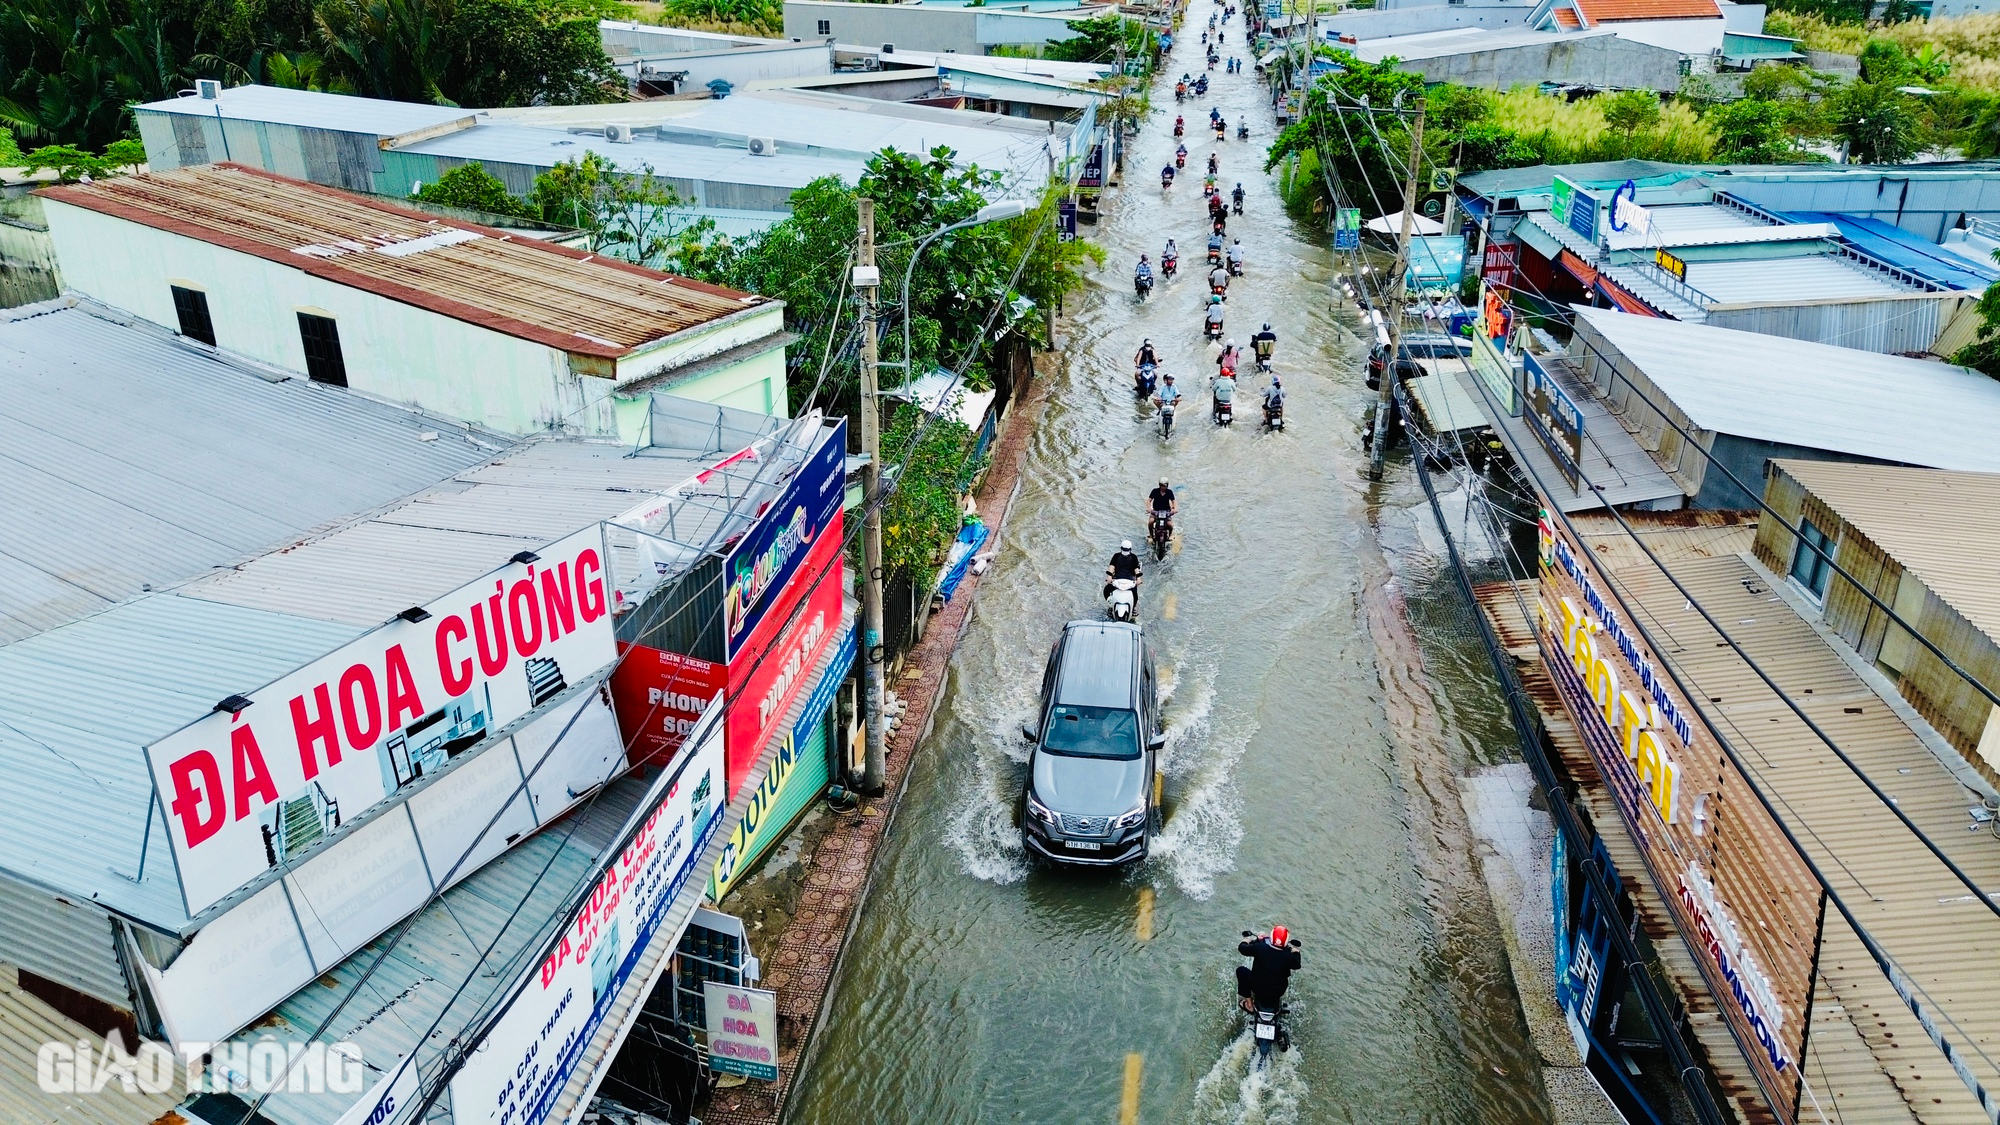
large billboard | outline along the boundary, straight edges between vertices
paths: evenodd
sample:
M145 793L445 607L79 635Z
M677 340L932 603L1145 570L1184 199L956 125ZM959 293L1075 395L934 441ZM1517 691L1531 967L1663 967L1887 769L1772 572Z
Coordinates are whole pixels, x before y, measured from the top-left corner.
M838 524L828 529L813 547L796 583L803 588L792 592L795 607L786 618L769 618L770 636L757 638L748 656L732 662L729 669L727 714L728 772L731 798L764 746L777 732L796 695L807 688L812 669L828 647L838 639L842 626L841 533Z
M246 694L234 711L219 710L146 747L188 913L196 915L274 869L289 867L328 839L341 834L389 797L433 777L526 715L614 661L616 650L607 592L602 530L595 524L387 623L311 664Z
M1819 888L1800 856L1782 845L1783 835L1670 678L1660 657L1610 598L1589 555L1545 514L1540 525L1539 629L1546 635L1549 673L1633 835L1650 874L1752 1066L1767 1100L1788 1121L1795 1116L1801 1060L1819 937Z
M694 748L650 787L612 852L602 858L597 878L485 1036L449 1082L453 1120L461 1125L531 1125L543 1121L581 1062L585 1050L670 913L669 908L691 879L704 874L697 867L725 812L720 723L710 717L687 740Z
M727 666L643 645L620 642L623 658L611 681L618 720L628 744L628 755L634 764L650 760L660 764L668 763L712 703L723 693L727 684Z
M733 664L751 641L761 622L772 613L782 615L787 587L825 531L839 523L844 496L846 440L844 423L822 430L820 441L778 499L730 550L724 562L724 660Z

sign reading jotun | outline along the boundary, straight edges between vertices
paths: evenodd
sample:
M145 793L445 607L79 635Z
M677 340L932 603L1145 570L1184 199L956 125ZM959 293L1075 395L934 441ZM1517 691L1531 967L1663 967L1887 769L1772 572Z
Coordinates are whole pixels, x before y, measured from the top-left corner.
M271 869L292 861L394 793L421 780L615 659L601 529L594 525L542 550L534 562L512 563L423 607L428 616L417 622L395 619L317 661L248 694L249 705L234 714L215 712L146 748L164 808L188 912L195 915Z
M724 618L725 622L725 662L733 660L780 595L823 530L839 517L844 494L845 423L829 429L780 497L751 530L730 551L725 562Z

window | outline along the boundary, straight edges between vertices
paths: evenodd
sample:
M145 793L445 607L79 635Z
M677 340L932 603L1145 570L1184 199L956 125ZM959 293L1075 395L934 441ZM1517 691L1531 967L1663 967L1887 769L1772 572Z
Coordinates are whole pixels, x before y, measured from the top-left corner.
M1128 760L1140 757L1138 716L1131 710L1079 705L1057 705L1052 710L1042 747L1049 752L1066 756Z
M824 36L831 35L830 26L830 20L819 20L817 23L817 34Z
M179 333L185 337L213 346L217 343L205 293L200 290L176 286L170 286L179 325Z
M1795 550L1790 571L1790 576L1817 599L1824 599L1828 577L1831 572L1831 559L1835 544L1829 537L1808 519L1801 519L1801 532Z
M337 330L337 322L332 318L301 312L298 316L306 360L307 373L311 380L343 387L348 385Z

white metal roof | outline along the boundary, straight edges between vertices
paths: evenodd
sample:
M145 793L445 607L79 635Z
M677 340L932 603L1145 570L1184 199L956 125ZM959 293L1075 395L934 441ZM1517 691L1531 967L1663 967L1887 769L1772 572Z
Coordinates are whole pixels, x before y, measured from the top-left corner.
M1746 258L1729 261L1688 260L1686 283L1724 304L1779 305L1812 300L1890 296L1913 292L1912 288L1895 284L1883 275L1863 269L1831 254L1790 257Z
M1635 366L1701 430L1918 466L2000 472L2000 382L1963 367L1773 336L1572 305L1577 316Z
M466 130L400 147L400 151L462 159L548 167L577 159L587 152L596 153L622 171L637 174L649 166L658 175L676 178L797 189L822 176L835 175L852 181L864 163L858 158L784 153L753 157L744 149L661 142L645 138L616 143L590 133L570 133L562 129L504 124L482 124Z
M313 528L398 500L483 460L499 447L468 436L463 426L342 390L227 360L216 353L98 306L64 300L0 313L0 511L0 644L25 638L154 588L166 587L303 535Z
M257 85L243 85L223 89L218 99L206 99L192 94L139 105L137 110L217 118L260 121L303 127L372 134L389 137L471 121L474 111L458 108Z
M1565 33L1520 27L1508 28L1462 27L1443 30L1363 40L1349 48L1362 61L1376 64L1391 56L1405 62L1549 44L1560 41L1566 45L1585 39L1616 34L1611 29L1593 29Z

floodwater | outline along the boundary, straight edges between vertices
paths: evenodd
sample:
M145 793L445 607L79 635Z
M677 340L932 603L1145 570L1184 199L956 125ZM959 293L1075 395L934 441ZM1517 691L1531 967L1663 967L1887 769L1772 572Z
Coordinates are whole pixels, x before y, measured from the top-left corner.
M1210 98L1179 108L1190 119L1188 176L1163 198L1156 170L1172 157L1172 77L1166 78L1103 224L1089 235L1109 252L1096 284L1076 301L1068 373L1057 378L991 573L985 578L932 735L919 750L895 829L790 1119L803 1125L1121 1122L1129 1055L1139 1055L1137 1120L1150 1123L1545 1122L1540 1082L1451 777L1511 753L1511 735L1406 455L1381 486L1363 481L1364 351L1353 310L1328 307L1333 258L1312 226L1288 221L1260 159L1275 133L1258 78L1217 73ZM1166 825L1148 862L1120 873L1052 871L1029 864L1014 820L1028 753L1017 728L1033 714L1044 659L1064 620L1099 617L1103 563L1121 538L1143 540L1143 495L1163 475L1180 490L1180 550L1148 568L1139 606L1167 686ZM1214 428L1204 410L1215 351L1199 337L1204 229L1199 169L1210 150L1221 152L1225 188L1241 180L1249 200L1230 230L1246 244L1247 273L1230 290L1228 334L1243 343L1267 319L1280 337L1276 360L1288 391L1288 431L1265 435L1254 424L1258 376L1246 373L1235 428ZM1238 932L1278 923L1302 938L1304 966L1288 994L1294 1049L1260 1070L1232 1001ZM1131 356L1149 336L1190 397L1169 442L1130 391ZM1134 262L1172 236L1181 243L1184 272L1140 304L1129 283ZM1232 121L1227 143L1199 131L1213 103ZM1197 37L1212 5L1196 0L1187 27ZM1240 17L1226 26L1228 51L1243 53ZM1174 65L1192 69L1198 47L1181 46ZM1234 139L1235 120L1248 116L1252 140Z

